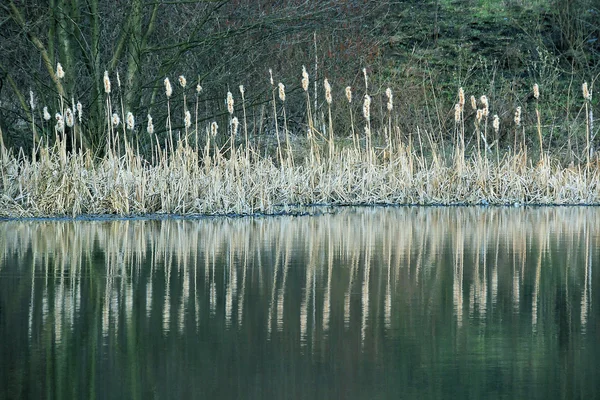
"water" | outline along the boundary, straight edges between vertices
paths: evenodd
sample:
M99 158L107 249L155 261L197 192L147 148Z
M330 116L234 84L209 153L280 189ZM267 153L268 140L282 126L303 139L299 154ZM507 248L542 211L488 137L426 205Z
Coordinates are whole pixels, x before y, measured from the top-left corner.
M355 399L402 398L412 399L469 398L600 398L600 328L597 268L600 261L600 208L484 208L349 208L328 216L148 221L40 221L0 223L0 398L260 398Z

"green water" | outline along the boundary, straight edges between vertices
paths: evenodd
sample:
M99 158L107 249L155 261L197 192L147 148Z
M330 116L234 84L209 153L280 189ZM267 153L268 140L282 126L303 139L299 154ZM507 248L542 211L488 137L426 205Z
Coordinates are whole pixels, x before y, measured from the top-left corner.
M600 304L597 267L600 263L600 208L483 209L479 208L346 208L328 216L148 221L33 221L0 223L0 398L87 398L155 398L376 399L381 398L432 399L600 398Z

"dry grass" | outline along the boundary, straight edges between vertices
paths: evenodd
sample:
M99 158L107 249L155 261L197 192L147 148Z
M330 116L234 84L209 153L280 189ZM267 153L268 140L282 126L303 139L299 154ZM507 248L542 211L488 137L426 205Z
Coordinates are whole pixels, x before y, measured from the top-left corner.
M275 125L277 139L258 146L248 138L244 103L243 138L234 114L233 99L228 93L228 126L219 129L214 121L202 132L191 128L191 116L186 112L185 132L175 132L169 116L165 139L154 135L151 156L143 156L127 137L131 137L123 125L110 124L112 96L107 92L107 125L105 156L95 158L90 151L68 152L63 123L56 132L56 139L52 145L42 143L31 155L8 150L0 140L0 217L75 216L85 214L138 215L152 213L187 214L244 214L292 211L311 204L343 205L385 203L392 204L599 204L600 200L598 162L589 158L591 145L588 141L581 164L567 167L543 151L539 117L536 125L541 153L534 158L529 155L520 120L505 129L514 131L514 146L501 152L488 129L489 104L486 96L482 96L473 133L465 122L464 93L460 96L456 109L456 131L450 147L436 139L440 135L419 131L406 136L392 125L392 107L388 105L382 129L373 128L370 89L365 83L365 98L370 103L359 127L349 109L352 131L347 133L351 140L337 136L335 145L330 111L336 104L325 84L329 96L322 110L311 110L307 91L307 134L290 135L282 88L272 85L273 122L282 117L283 126ZM348 103L340 96L340 107L348 108ZM391 102L391 91L387 91L385 101ZM275 93L278 89L281 102L276 102ZM586 108L592 104L586 99Z

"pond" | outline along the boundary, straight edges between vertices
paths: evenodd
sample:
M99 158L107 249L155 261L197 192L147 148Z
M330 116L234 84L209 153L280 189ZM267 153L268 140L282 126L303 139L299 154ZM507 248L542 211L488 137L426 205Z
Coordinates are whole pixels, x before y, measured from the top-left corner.
M600 262L600 209L579 207L501 208L453 207L343 208L326 215L195 219L63 221L7 221L0 223L1 256L0 261L0 398L262 398L351 399L404 398L408 399L473 398L599 398L600 328L597 266Z

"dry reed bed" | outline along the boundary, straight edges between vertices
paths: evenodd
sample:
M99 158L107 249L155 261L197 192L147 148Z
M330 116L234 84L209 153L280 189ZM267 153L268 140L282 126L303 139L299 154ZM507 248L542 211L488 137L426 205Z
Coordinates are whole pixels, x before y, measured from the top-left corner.
M350 149L341 151L323 162L278 166L270 158L246 156L239 151L233 160L219 154L200 160L194 150L181 144L170 156L156 165L152 165L128 148L124 156L118 158L112 153L95 162L89 154L68 154L59 146L42 150L34 163L24 157L15 157L2 149L0 215L7 217L75 216L85 214L106 214L135 215L153 213L194 214L230 214L273 213L287 210L292 211L303 205L318 204L342 205L383 203L394 204L600 204L600 191L597 168L566 168L545 158L536 163L528 162L523 155L507 156L498 163L476 157L446 165L429 161L403 147L384 161L373 157L369 162L363 154Z

